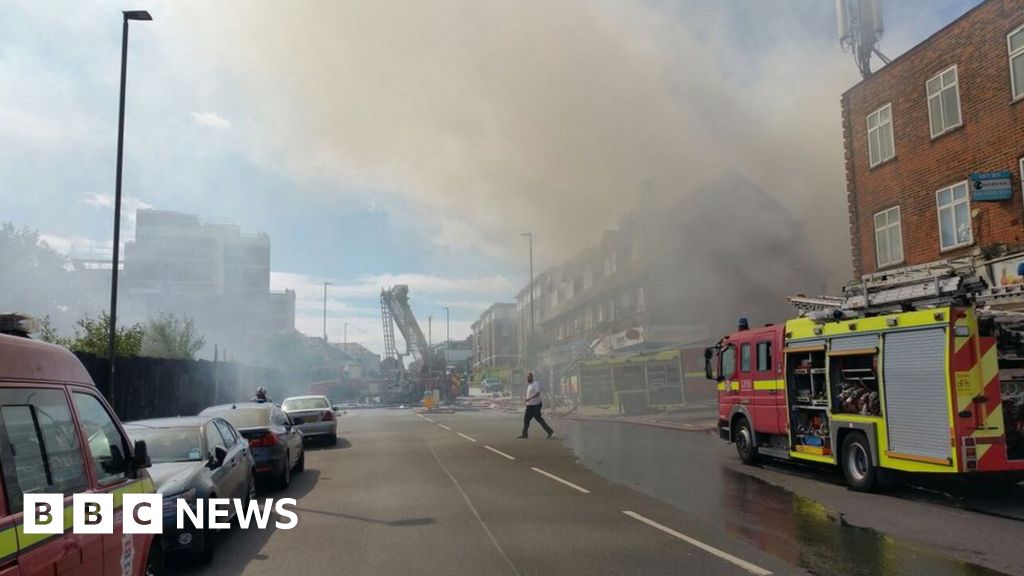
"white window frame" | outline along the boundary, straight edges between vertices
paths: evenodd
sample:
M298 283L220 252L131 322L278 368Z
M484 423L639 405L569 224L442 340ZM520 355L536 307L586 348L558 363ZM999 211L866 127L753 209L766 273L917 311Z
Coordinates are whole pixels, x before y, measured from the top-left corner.
M973 231L973 219L971 214L970 191L969 181L964 180L937 190L935 194L936 200L938 230L939 234L940 252L946 252L974 244ZM962 204L966 204L968 220L968 226L969 240L962 242L957 242L955 211L956 206ZM954 239L955 243L951 246L942 246L941 212L945 209L953 210ZM963 200L958 201L952 198L952 189L962 185L965 188L966 194ZM951 203L944 206L939 205L939 194L946 190L951 190Z
M963 125L962 105L959 90L959 80L958 65L955 64L944 69L930 78L926 82L926 92L929 115L929 127L932 140L955 129ZM941 114L943 109L941 103L941 95L950 87L941 85L936 95L928 94L928 84L937 78L941 81L941 77L951 70L954 70L955 80L951 86L956 92L958 117L959 121L955 124L951 125L947 125L943 116L943 127L941 131L937 132L931 132L933 123L932 121L931 102L933 98L940 98L940 102L939 109Z
M1024 156L1019 159L1020 172L1021 176L1021 180L1022 198L1024 198Z
M873 168L894 158L895 156L895 146L891 103L887 103L866 116L868 148L869 167ZM871 161L872 142L871 138L873 132L878 133L879 153L879 160L875 162ZM891 145L891 154L886 157L882 157L882 152L881 139L886 133L886 129ZM888 109L889 114L889 118L884 124L880 121L882 112ZM874 128L871 127L871 118L876 116L876 124Z
M1024 32L1024 25L1021 25L1007 34L1008 62L1011 84L1011 89L1012 101L1016 101L1024 97L1024 85L1018 87L1014 78L1013 71L1013 63L1015 58L1024 58L1024 44L1016 50L1013 50L1011 43L1011 37L1019 33Z
M901 206L897 205L875 213L873 222L875 235L876 261L878 269L903 263L905 259L905 253L902 235L902 221L900 207ZM899 258L893 258L893 254L890 230L894 228L897 229L900 241L900 251ZM888 257L884 262L880 251L878 239L880 233L885 233L887 237L888 253ZM886 214L887 224L879 228L877 223L877 219L881 214ZM895 224L891 223L889 213L895 212L897 220Z

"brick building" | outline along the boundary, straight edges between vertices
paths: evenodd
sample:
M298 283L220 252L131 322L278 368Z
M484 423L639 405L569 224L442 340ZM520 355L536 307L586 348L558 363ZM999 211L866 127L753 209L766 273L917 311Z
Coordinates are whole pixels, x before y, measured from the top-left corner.
M887 268L965 256L994 257L1024 248L1024 200L1021 188L1024 162L1024 0L986 0L846 92L841 98L854 275L858 276Z
M519 363L519 340L516 303L495 303L483 312L472 326L474 347L473 370L477 372L505 372L509 374Z
M543 381L555 384L565 380L575 362L591 357L698 346L711 336L732 331L738 316L749 316L754 323L783 321L792 314L785 297L796 293L819 293L825 286L825 271L800 223L773 197L738 171L730 169L690 194L666 194L665 198L640 203L639 207L623 215L615 229L605 231L598 242L538 275L534 280L535 333L531 335L529 285L519 292L516 303L521 330L520 343L528 349L522 354Z

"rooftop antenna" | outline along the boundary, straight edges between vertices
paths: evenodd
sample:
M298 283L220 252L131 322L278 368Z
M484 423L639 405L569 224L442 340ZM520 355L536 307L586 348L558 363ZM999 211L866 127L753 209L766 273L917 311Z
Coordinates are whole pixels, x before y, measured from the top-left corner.
M868 78L872 74L870 62L873 53L886 65L892 61L877 49L884 32L882 0L836 0L836 4L838 38L843 51L848 50L852 53L863 78Z

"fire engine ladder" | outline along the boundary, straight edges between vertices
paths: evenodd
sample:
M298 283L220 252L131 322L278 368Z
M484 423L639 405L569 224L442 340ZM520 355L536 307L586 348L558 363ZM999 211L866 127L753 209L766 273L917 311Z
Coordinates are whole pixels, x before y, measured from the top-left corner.
M408 285L397 285L388 290L382 290L382 314L385 320L385 332L391 329L391 339L397 353L397 346L395 342L393 328L396 326L406 345L406 354L410 354L422 363L421 369L426 370L432 369L434 361L433 354L409 304Z
M381 302L383 329L385 348L385 358L395 360L398 366L402 366L401 355L398 351L395 339L394 328L394 322L391 313L391 307L389 301L391 298L391 292L382 289L381 294Z
M940 261L866 275L859 281L850 282L843 290L843 296L791 297L788 301L804 315L811 314L823 319L830 314L836 318L870 314L888 313L928 306L944 305L959 301L965 303L974 302L979 309L990 310L1024 309L1024 285L998 286L991 289L983 274L978 272L985 264L979 264L970 259Z

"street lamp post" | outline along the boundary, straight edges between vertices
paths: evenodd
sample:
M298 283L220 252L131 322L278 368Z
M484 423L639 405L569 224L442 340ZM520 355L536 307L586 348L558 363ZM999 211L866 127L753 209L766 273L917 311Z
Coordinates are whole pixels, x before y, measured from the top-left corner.
M125 109L128 33L130 20L145 21L151 21L153 17L146 11L123 11L123 27L118 130L115 184L113 249L112 260L111 297L108 345L110 369L108 387L112 405L115 393L116 323L116 312L119 262L120 222L122 188L123 146Z
M445 353L446 371L450 363L450 356L449 352L450 348L450 308L445 306L446 318L446 336Z
M350 322L344 322L343 331L343 347L347 353L347 327L349 323Z
M433 314L427 316L428 322L428 348L432 349L432 322Z
M326 324L327 314L327 286L332 285L332 282L326 282L326 280L323 284L323 339L326 344L328 341Z
M529 240L529 338L534 337L534 325L537 321L537 309L534 305L534 233L530 232L525 232L521 234Z
M533 232L527 232L520 235L527 237L529 242L529 271L530 279L529 283L530 297L530 338L529 343L531 347L534 343L535 327L535 322L534 285L533 258ZM529 363L528 347L524 345L524 355L527 356L527 363ZM524 342L527 341L524 334Z

